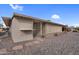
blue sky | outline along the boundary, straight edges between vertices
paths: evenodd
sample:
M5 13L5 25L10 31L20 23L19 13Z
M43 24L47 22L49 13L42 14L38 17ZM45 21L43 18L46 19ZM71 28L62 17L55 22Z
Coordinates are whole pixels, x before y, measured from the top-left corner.
M13 13L14 12L21 13L27 15L36 17L48 20L52 20L50 21L63 24L66 24L72 26L79 26L79 5L75 4L76 5L70 4L15 4L17 5L9 4L0 4L0 16L8 16L11 17ZM2 23L1 17L0 18L0 23Z

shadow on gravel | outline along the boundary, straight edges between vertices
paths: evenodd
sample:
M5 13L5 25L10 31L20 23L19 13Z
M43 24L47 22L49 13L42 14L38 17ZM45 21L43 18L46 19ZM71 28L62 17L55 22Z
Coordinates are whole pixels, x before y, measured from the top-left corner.
M0 32L0 39L2 39L8 37L8 32Z
M0 36L6 35L5 34L6 32L0 32Z

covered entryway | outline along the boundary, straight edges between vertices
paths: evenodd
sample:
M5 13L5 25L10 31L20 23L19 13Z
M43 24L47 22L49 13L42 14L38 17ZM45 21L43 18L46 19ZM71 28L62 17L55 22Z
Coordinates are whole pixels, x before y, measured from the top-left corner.
M40 36L44 36L45 34L45 23L37 21L34 21L33 24L33 37Z
M33 24L33 37L35 37L39 35L40 31L40 22L38 22L34 21Z

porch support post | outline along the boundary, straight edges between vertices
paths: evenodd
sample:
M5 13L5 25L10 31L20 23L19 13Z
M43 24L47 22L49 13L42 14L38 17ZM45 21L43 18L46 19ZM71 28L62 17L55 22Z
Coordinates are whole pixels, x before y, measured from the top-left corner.
M43 35L42 28L42 22L40 22L40 35L42 36Z

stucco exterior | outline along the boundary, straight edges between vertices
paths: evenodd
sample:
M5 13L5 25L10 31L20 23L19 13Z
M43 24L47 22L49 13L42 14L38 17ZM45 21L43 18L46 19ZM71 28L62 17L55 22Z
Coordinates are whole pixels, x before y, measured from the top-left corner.
M55 25L51 24L46 24L45 26L45 30L46 34L53 33L62 32L62 26Z
M12 38L14 42L19 42L24 41L33 40L33 35L32 31L33 27L33 21L32 20L24 19L20 18L22 19L22 21L18 18L14 17L12 21L12 24L10 29ZM21 29L23 30L20 30ZM27 29L28 29L28 30L27 31Z
M19 42L32 40L37 36L45 36L46 34L53 33L62 32L62 29L63 25L61 24L54 23L44 20L37 18L33 17L20 14L15 13L12 18L12 21L6 23L10 24L9 23L11 24L9 25L7 25L11 28L9 29L11 33L12 39L14 42ZM4 20L6 19L5 17ZM8 20L8 19L7 18L7 20Z

